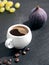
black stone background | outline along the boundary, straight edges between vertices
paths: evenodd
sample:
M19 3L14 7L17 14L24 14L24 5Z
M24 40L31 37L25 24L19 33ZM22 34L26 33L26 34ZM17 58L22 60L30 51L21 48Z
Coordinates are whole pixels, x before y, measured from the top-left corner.
M13 59L12 64L13 65L17 65L15 64L20 65L49 65L49 0L12 0L15 2L19 1L21 3L21 7L17 10L16 11L14 14L9 14L11 13L6 12L2 14L0 14L0 58L4 59L5 58L9 58L7 59L12 58ZM32 29L32 40L29 46L28 44L28 47L30 47L30 51L24 56L21 55L20 58L20 62L18 63L14 63L13 52L13 50L8 50L10 49L5 48L4 44L6 39L6 34L7 30L9 27L10 26L14 24L21 23L23 23L27 21L30 13L31 9L35 7L37 5L38 5L45 9L45 11L46 11L48 15L48 19L46 23L43 27L38 30L33 31Z

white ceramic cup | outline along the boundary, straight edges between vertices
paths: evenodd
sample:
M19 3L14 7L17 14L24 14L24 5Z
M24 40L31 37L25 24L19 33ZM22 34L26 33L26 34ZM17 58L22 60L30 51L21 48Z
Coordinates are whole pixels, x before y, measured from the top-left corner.
M10 49L14 47L18 49L21 49L25 47L30 43L32 38L32 34L30 28L27 26L23 24L15 24L17 25L12 25L12 26L8 28L7 33L7 40L5 42L5 46ZM10 31L16 26L22 26L27 28L28 29L28 33L22 36L15 36L10 33Z

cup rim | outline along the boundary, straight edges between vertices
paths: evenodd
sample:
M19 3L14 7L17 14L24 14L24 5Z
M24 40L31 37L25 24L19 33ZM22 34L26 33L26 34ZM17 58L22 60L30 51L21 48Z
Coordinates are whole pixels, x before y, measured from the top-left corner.
M7 32L10 36L15 37L16 37L20 38L25 36L28 35L29 32L31 32L30 28L26 25L22 24L16 24L14 25L13 25L9 27ZM14 29L12 28L16 26L23 26L28 29L28 33L22 36L16 36L11 34L10 31L10 30Z

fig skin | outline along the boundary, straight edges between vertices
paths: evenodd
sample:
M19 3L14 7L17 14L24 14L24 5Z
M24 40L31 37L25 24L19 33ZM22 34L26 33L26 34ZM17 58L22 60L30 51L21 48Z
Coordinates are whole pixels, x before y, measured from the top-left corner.
M28 20L30 27L30 28L35 30L40 28L44 25L47 20L47 14L44 9L43 9L38 6L34 8L33 8L30 15L29 16L29 22Z

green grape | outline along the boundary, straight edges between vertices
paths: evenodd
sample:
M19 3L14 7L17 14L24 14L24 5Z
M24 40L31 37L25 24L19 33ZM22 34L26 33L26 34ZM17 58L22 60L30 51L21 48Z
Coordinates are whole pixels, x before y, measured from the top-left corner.
M1 9L0 7L0 11L2 14L5 10L5 8L3 6Z
M8 1L7 0L3 0L3 2L5 5Z
M3 7L4 5L4 3L2 2L0 2L0 7Z
M13 2L12 1L8 1L6 4L6 6L12 7L13 6Z
M18 2L16 3L15 4L15 8L20 8L20 3Z
M15 12L15 8L11 7L13 8L10 8L9 12L12 13L13 13Z
M11 7L7 6L4 8L8 11L11 9L9 8Z

